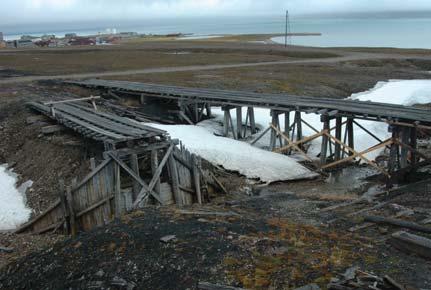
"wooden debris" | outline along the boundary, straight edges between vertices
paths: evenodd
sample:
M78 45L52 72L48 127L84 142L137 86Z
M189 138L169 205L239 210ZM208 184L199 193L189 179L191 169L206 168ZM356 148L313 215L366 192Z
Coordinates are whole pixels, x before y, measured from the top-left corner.
M168 243L172 241L176 240L176 236L174 235L167 235L169 236L165 236L161 238L160 237L160 241L164 243Z
M364 289L371 289L375 290L384 289L396 289L401 290L410 289L410 287L404 286L399 283L387 275L383 278L368 272L362 271L356 267L352 267L345 272L347 273L340 275L340 279L336 278L333 278L331 283L327 285L327 289L341 290Z
M6 247L0 246L0 252L9 253L11 253L15 250L12 248Z
M198 289L205 290L245 290L247 289L222 285L209 283L207 282L199 282L198 285Z
M314 284L310 284L294 289L297 290L319 290L321 289L318 285L313 283Z
M374 223L380 224L384 224L396 226L406 228L417 231L427 233L431 233L431 227L427 227L416 223L397 219L381 217L382 216L366 216L364 221L368 221Z
M182 210L178 210L177 212L184 215L188 215L207 216L219 216L223 217L240 216L239 214L231 211L225 212L206 211L196 211Z
M402 232L397 232L392 235L389 241L391 245L400 250L409 253L414 253L425 258L431 259L431 240L427 238L420 236L414 235L406 232L400 231Z
M46 116L42 115L35 115L37 116L33 116L27 117L26 122L26 124L30 125L40 122L46 121L48 120Z
M65 130L65 128L63 126L59 125L50 125L52 126L48 126L42 127L42 129L41 130L43 134L48 135L46 134L51 134Z

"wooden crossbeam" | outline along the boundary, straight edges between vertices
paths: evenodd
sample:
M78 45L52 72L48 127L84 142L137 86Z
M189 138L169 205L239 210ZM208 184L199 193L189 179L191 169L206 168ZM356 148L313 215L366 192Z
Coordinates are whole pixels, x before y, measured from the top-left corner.
M138 182L139 182L141 186L145 189L148 189L149 187L146 183L146 182L142 180L139 176L137 176L133 170L129 167L120 159L113 153L109 151L108 155L121 167L133 178ZM163 204L163 202L160 198L154 191L150 191L150 194L158 201L162 204Z
M282 153L292 149L295 146L297 146L301 144L309 142L322 136L323 134L323 132L319 132L319 133L313 135L305 138L301 140L293 142L287 146L277 149L273 152Z
M90 96L92 97L83 98L71 99L67 100L57 101L48 102L44 103L44 105L49 106L56 105L54 104L70 103L82 101L90 101L94 102L96 100L102 98L99 96Z
M270 124L271 128L276 131L279 135L280 136L287 141L292 148L300 153L308 160L312 162L313 161L304 151L300 149L297 145L293 144L294 142L289 138L280 130L272 124Z
M385 170L374 163L364 156L366 154L381 148L384 147L391 145L393 143L392 139L388 139L382 143L381 143L366 150L361 152L358 152L351 148L346 144L337 139L326 132L325 133L325 134L336 142L343 146L352 153L352 155L348 157L338 161L322 166L321 169L327 169L346 162L354 159L357 157L361 158L363 160L367 163L381 172L385 175L389 177L390 177L390 174Z

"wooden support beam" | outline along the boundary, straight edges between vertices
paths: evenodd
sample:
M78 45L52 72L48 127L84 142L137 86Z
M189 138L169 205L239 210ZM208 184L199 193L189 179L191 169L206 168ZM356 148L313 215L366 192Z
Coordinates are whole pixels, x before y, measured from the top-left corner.
M248 113L250 122L251 134L253 135L257 133L256 127L255 118L254 108L252 107L248 107Z
M341 140L342 138L342 117L336 117L336 128L335 137L336 139ZM341 158L341 145L340 143L336 143L335 146L335 160L340 160Z
M354 141L354 120L353 118L349 118L347 119L346 128L348 139L348 143L347 143L350 148L353 149L355 148ZM354 154L351 151L350 156Z
M388 166L388 169L391 174L395 172L399 167L398 159L399 153L399 147L396 141L398 141L399 135L399 129L397 126L393 126L392 128L391 126L392 132L392 140L390 150Z
M282 133L280 129L271 124L272 129L276 132L289 143L289 146L293 146L291 147L300 153L308 160L312 162L312 160L301 148L294 144L294 142L289 139L285 134Z
M417 150L417 128L413 127L410 131L410 146L415 150L411 152L410 160L411 158L411 165L414 167L416 164L418 160L417 159L416 148Z
M322 165L321 169L327 169L338 165L355 159L357 157L359 157L372 166L390 178L390 174L386 171L378 166L373 162L366 158L364 155L371 152L386 146L390 145L393 141L390 139L386 140L386 141L361 152L357 152L352 148L338 140L332 136L326 133L325 134L330 138L331 138L336 142L340 142L342 146L344 146L352 154L348 157L323 166Z
M123 213L123 208L124 210L123 203L123 197L121 193L121 174L120 167L118 163L114 163L114 190L115 210L115 218L119 219Z
M296 141L303 139L302 122L302 120L301 111L296 111L295 114L295 121L297 128Z
M322 137L321 151L320 156L320 161L321 165L325 165L327 162L327 155L329 139L327 134L324 134ZM322 123L323 121L323 132L329 132L330 128L330 119L326 116L322 115L321 118Z
M191 125L195 125L190 119L183 111L179 111L179 116L184 120Z
M76 221L76 217L74 209L72 191L72 189L69 185L66 190L66 197L68 209L69 217L70 233L73 237L77 235L77 230L78 232Z
M130 167L136 175L138 177L140 177L140 172L139 165L138 156L136 153L130 155ZM132 190L133 194L133 199L134 201L137 197L139 193L141 186L139 182L134 179L133 182L133 186Z
M271 126L266 129L260 134L259 135L259 136L250 143L250 145L254 145L255 144L267 134L272 128Z
M179 178L178 171L175 158L174 158L172 154L169 158L168 163L169 167L169 171L171 179L172 190L174 194L175 201L179 207L184 206L182 194L180 190Z
M278 113L274 110L271 110L271 118L272 116L271 126L273 129L276 128L278 128L279 121L279 117ZM276 148L277 134L275 130L271 130L270 146L270 150L272 151Z
M224 134L223 132L224 137L228 137L229 131L229 111L227 110L222 110L224 111L224 115L223 130Z
M237 107L236 110L236 120L237 126L236 135L238 140L243 138L243 134L242 129L243 126L242 121L242 107Z
M154 176L159 165L158 156L158 151L156 150L152 150L151 155L151 161L152 175ZM154 191L158 194L160 195L161 189L161 182L159 178L154 188Z
M206 108L206 112L207 118L211 118L212 117L211 106L210 104L206 104L205 106Z
M97 100L101 98L100 96L90 96L92 97L81 98L71 99L59 101L55 101L49 102L44 103L44 105L49 106L56 105L54 104L70 103L84 101L92 101Z
M290 136L290 112L287 112L283 115L285 116L284 129L285 127L284 132L285 136ZM284 142L284 146L290 145L289 144L288 142L285 138Z
M408 157L409 149L405 146L401 146L400 161L400 168L406 168L408 165ZM410 128L408 127L402 127L401 130L401 143L404 144L409 144L410 142Z
M196 195L197 199L197 202L201 205L203 202L201 190L200 179L200 173L199 166L200 166L198 157L194 154L192 154L192 168L193 182Z

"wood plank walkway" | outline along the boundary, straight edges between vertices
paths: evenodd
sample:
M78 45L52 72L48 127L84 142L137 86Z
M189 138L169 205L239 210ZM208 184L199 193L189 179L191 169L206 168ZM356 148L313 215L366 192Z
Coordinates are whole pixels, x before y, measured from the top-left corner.
M165 137L168 135L165 131L157 129L134 122L126 118L120 117L116 115L98 111L80 104L73 103L65 104L60 103L50 106L37 102L31 102L27 104L31 108L48 116L64 126L77 132L88 138L105 142L116 143L133 140L146 139L154 137Z
M383 122L390 121L395 121L420 124L425 125L431 125L431 115L430 111L413 107L373 102L368 102L340 99L319 98L286 94L268 94L240 91L232 91L212 89L192 88L122 81L116 81L95 79L80 81L70 81L66 83L93 88L116 90L119 91L140 93L150 97L169 99L199 103L206 103L212 106L259 107L285 112L296 111L325 115L354 118Z

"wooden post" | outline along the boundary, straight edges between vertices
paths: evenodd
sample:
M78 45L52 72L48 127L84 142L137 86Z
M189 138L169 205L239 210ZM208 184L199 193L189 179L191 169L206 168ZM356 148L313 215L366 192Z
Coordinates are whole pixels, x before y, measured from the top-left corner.
M237 128L236 132L237 138L238 140L243 138L242 131L242 125L243 127L242 120L242 107L237 107L236 110L237 124Z
M193 153L192 158L192 167L193 181L197 198L197 202L200 204L202 204L202 195L200 185L200 175L199 162L197 157Z
M329 139L327 135L325 133L322 137L321 154L320 159L321 157L321 164L322 166L326 164L327 159L327 155ZM323 131L329 132L330 128L330 120L328 116L324 115L321 116L321 120L323 123Z
M412 127L410 131L410 145L415 151L417 148L417 129L416 127ZM410 158L411 160L411 165L414 166L416 165L417 161L417 155L416 153L412 151L411 154Z
M64 222L63 227L64 233L70 234L69 228L70 229L69 215L68 211L67 198L65 188L65 184L64 179L60 179L59 182L59 196L61 204L61 208L62 208Z
M207 104L205 105L206 109L207 118L211 118L212 117L211 106L210 104Z
M286 112L284 115L285 115L284 129L284 133L286 136L290 136L290 112ZM285 138L284 142L284 146L288 146L289 144L287 140Z
M91 171L94 171L96 167L96 165L95 158L90 158L90 165Z
M353 149L355 149L354 144L354 120L353 118L349 118L347 119L346 128L348 136L348 146ZM354 154L351 152L349 152L349 156L351 156Z
M123 198L121 192L121 173L120 166L116 163L115 162L114 169L115 191L114 193L115 197L115 216L116 218L120 218L123 212Z
M277 132L273 129L271 131L270 146L270 150L273 151L276 147L277 136ZM278 112L274 110L271 110L272 121L271 122L274 127L278 127L279 122L278 121L279 115L278 117Z
M137 176L140 177L140 173L138 157L137 154L131 154L130 157L130 166ZM135 200L140 191L141 188L140 183L133 179L133 200Z
M173 154L171 154L168 161L171 180L172 190L174 194L175 200L178 206L183 206L183 200L182 195L180 191L179 184L179 178L178 171L175 158L174 158Z
M151 155L151 164L152 174L153 176L156 174L158 166L159 166L158 155L158 154L157 150L152 150ZM154 191L158 194L160 195L161 189L161 185L160 178L159 178L156 183L154 187Z
M144 94L141 94L140 97L140 103L141 105L145 104L145 98Z
M392 129L392 141L393 141L390 148L390 153L388 167L389 173L391 174L396 171L397 167L398 159L398 150L399 150L398 146L396 142L398 140L399 134L399 129L397 126L393 126Z
M402 168L406 168L408 165L408 155L409 151L407 147L403 146L401 147L400 166ZM401 142L404 144L409 145L410 137L411 135L410 128L406 127L402 127L401 132Z
M224 121L223 125L224 133L224 137L228 137L229 131L229 113L228 108L222 108L224 112Z
M300 111L296 111L295 114L295 120L297 128L297 136L296 140L299 141L303 139L302 122L301 112Z
M250 121L251 133L253 135L257 133L256 128L255 118L254 109L253 107L248 107L248 112Z
M336 127L335 138L341 141L342 137L342 117L336 117ZM337 161L341 159L341 147L340 143L336 143L335 146L335 160Z
M69 216L70 229L70 233L73 237L76 236L77 232L76 218L73 203L72 189L69 185L66 190L66 198L68 206Z

